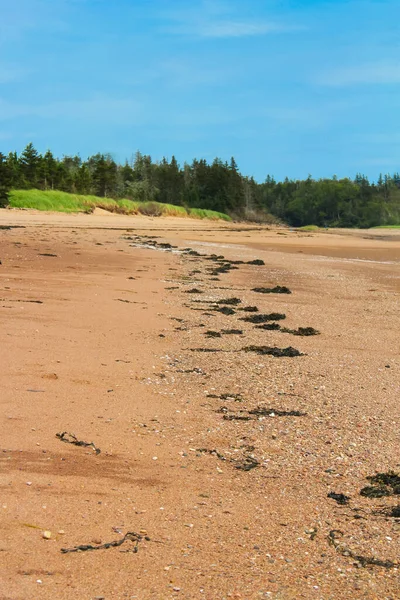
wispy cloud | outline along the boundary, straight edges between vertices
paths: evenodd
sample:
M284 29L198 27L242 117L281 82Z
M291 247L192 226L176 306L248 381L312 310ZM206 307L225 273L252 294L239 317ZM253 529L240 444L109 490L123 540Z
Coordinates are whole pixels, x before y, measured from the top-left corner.
M169 33L179 35L203 38L235 38L261 36L269 34L289 32L298 30L303 28L288 22L273 18L269 19L263 18L259 20L252 18L246 18L242 10L238 10L234 2L228 4L216 1L212 2L205 0L197 7L172 11L162 15L169 24L162 28Z
M247 21L227 21L206 22L194 25L193 32L201 37L210 38L232 38L256 36L264 35L272 33L281 33L290 31L296 28L282 23L272 22L263 22L259 23Z
M388 61L390 62L379 62L349 66L333 70L320 75L317 79L317 83L324 85L342 87L356 85L387 85L400 83L400 62Z

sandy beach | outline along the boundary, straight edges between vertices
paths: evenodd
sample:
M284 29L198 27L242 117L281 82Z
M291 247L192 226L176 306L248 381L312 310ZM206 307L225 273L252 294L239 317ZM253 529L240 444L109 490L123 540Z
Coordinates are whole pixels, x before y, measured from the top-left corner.
M274 227L171 218L128 217L97 211L92 215L47 214L32 211L0 210L0 408L1 430L0 459L0 600L229 599L395 600L400 597L399 486L366 479L379 473L400 472L399 417L400 367L399 350L400 230L332 230L313 233ZM292 293L259 293L253 289L285 286ZM291 348L298 355L274 356L267 352ZM304 328L313 328L318 335L298 335ZM383 494L359 492L375 485ZM260 328L275 322L276 329Z

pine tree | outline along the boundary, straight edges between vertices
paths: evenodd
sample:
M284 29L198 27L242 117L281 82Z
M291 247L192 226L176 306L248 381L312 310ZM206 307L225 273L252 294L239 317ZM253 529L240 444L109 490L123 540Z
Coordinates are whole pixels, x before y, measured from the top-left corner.
M23 181L23 186L27 189L33 188L37 187L39 174L38 170L41 161L41 157L30 141L22 153L19 159Z
M11 174L9 166L6 159L4 155L0 151L0 208L3 208L7 206L9 202L9 193L11 186Z

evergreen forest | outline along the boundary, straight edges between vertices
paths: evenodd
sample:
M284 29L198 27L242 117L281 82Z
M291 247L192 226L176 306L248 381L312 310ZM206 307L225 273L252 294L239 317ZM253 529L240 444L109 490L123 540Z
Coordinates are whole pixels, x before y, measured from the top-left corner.
M338 177L315 179L310 176L303 180L286 179L278 181L268 174L263 182L256 182L253 177L241 174L234 157L228 163L216 158L211 164L203 159L194 159L191 164L179 165L175 157L154 162L150 156L137 152L131 160L119 165L111 155L99 153L84 160L79 156L55 157L50 150L41 155L30 142L21 153L11 152L7 155L0 152L0 207L7 207L10 190L58 190L75 194L89 194L104 198L125 199L143 202L160 202L191 208L206 209L228 214L234 218L258 221L275 219L295 227L314 225L322 227L368 227L400 224L400 174L380 174L374 183L360 173L354 179Z

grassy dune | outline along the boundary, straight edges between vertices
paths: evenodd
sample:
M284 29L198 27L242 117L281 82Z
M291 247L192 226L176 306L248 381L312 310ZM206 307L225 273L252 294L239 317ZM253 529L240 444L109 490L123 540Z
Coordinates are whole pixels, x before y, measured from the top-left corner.
M154 202L139 202L126 199L116 200L88 195L82 195L72 194L60 191L45 191L34 189L30 190L12 190L9 196L11 208L27 208L39 210L71 213L78 212L92 212L96 207L115 213L128 215L169 216L231 221L229 215L210 210L184 207Z

